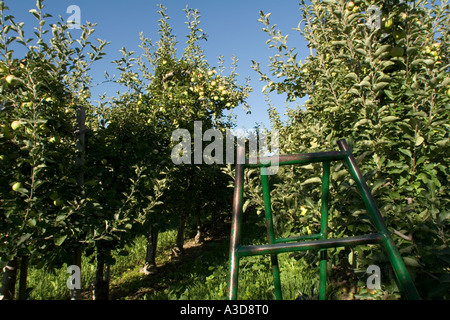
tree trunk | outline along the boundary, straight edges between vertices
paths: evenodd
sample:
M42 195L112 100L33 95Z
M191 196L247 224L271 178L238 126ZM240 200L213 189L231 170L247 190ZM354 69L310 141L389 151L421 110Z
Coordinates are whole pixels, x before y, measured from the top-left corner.
M197 210L196 217L196 228L197 232L195 238L195 242L198 243L203 243L204 241L204 236L202 231L201 218L201 211L199 210Z
M81 248L77 247L75 250L75 251L72 258L72 265L75 265L79 267L80 273L80 279L81 277L81 268L82 256L82 252ZM80 289L75 289L77 288L71 289L71 300L81 300L81 282L80 285Z
M85 158L84 160L85 148L85 138L86 128L85 124L86 118L86 112L84 106L76 106L76 116L77 126L75 134L77 138L76 145L76 151L77 153L75 159L75 163L77 167L81 168L84 166ZM84 171L80 170L77 178L77 182L81 189L84 185Z
M17 270L18 260L16 256L14 259L8 262L8 263L3 269L2 286L0 294L2 300L13 300L15 296L15 289L17 273Z
M175 246L173 252L177 258L178 257L184 253L184 247L183 249L184 241L184 233L187 217L187 212L183 210L180 217L179 225L177 230L177 234Z
M109 268L107 265L105 273L105 258L108 253L104 252L101 248L98 248L97 259L97 265L96 276L94 282L93 300L108 300L109 296Z
M21 259L20 270L19 285L18 300L26 300L27 282L28 269L29 261L29 256L23 256Z
M150 224L148 237L146 257L144 267L144 273L152 273L156 271L156 256L157 246L159 231L154 225Z
M80 188L80 193L84 186L84 169L83 169L85 161L85 144L86 136L85 138L86 128L85 124L86 118L86 111L84 106L78 105L76 108L76 116L77 128L75 133L77 138L76 145L76 152L75 163L79 171L77 178L77 183ZM82 251L80 247L76 247L74 252L72 264L78 266L80 271L80 278L81 276L81 267ZM81 300L81 288L79 289L73 288L75 289L71 289L71 300Z

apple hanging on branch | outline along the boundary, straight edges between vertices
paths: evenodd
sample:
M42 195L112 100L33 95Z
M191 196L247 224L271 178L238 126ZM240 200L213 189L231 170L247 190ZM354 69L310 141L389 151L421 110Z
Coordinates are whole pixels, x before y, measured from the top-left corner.
M20 128L21 126L22 128L22 122L20 121L16 120L11 123L11 128L14 130L16 130Z
M22 184L19 182L17 182L12 185L12 189L13 191L17 191L22 188Z

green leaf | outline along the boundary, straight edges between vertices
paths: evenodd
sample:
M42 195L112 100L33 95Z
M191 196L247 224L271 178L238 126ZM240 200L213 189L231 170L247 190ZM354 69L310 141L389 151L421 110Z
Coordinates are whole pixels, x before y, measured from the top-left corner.
M404 257L403 259L406 265L408 266L415 267L419 267L421 266L419 262L418 262L416 258L410 257Z
M418 136L415 143L416 146L420 146L424 141L424 138L422 136Z
M28 233L23 235L19 238L17 245L18 246L24 242L31 237L31 234Z
M251 201L250 199L247 199L243 205L243 207L242 211L245 212L246 212L247 209Z
M382 117L381 122L384 123L393 122L399 120L400 120L400 118L396 116L388 116L383 118Z
M314 177L309 179L308 179L301 183L301 185L303 185L315 183L320 183L323 181L318 177Z
M370 120L368 119L362 119L355 123L354 128L355 129L360 126L366 124L370 123Z
M349 78L355 81L357 81L358 78L356 73L352 72L348 74L345 76L345 79Z
M384 88L388 85L390 84L387 82L380 82L376 84L375 85L373 88L374 91L376 92Z
M54 242L56 246L61 246L64 241L66 240L67 236L68 235L65 235L61 236L54 238Z
M370 82L366 80L364 80L362 81L357 85L362 87L364 86L369 87L370 87Z
M385 52L391 48L391 45L382 45L381 47L380 45L380 49L379 47L374 54L375 57L379 56L381 53Z
M30 11L29 9L29 13L33 14L36 19L40 19L40 15L38 11L35 9L31 9Z
M343 45L344 45L348 42L345 40L338 40L340 41L334 40L336 41L331 41L331 44L336 46Z
M406 155L411 158L412 156L412 155L411 151L410 151L406 149L399 148L398 150L402 153Z
M450 141L449 139L445 139L443 140L437 141L435 144L441 147L445 147L449 142Z

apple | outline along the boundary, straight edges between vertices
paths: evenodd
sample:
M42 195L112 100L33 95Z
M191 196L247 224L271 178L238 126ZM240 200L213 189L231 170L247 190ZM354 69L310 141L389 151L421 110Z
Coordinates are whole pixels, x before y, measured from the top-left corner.
M12 189L13 191L17 191L22 188L22 184L19 182L17 182L13 184Z
M51 137L48 141L51 143L58 143L60 142L60 138L58 137Z
M393 25L393 20L392 18L387 20L386 20L384 24L384 27L387 29L391 29Z
M447 92L448 97L450 97L450 87Z
M438 42L436 42L432 44L432 47L438 49L440 47L440 43Z
M352 10L353 9L355 5L353 1L351 1L347 2L347 6L346 4L348 10Z
M403 30L395 30L393 33L394 38L395 40L399 40L405 38L406 36L406 32Z
M7 75L5 79L8 84L11 84L14 80L18 79L13 75Z
M212 81L211 84L211 86L215 86L217 84L216 81Z
M64 204L63 200L62 200L58 198L59 199L54 200L53 203L55 206L62 206Z
M11 127L14 131L15 130L19 129L22 125L22 123L20 121L16 120L11 123Z
M404 52L404 48L403 48L399 46L396 46L391 49L390 53L392 57L399 57L403 56Z
M214 73L215 72L211 70L207 72L208 76L212 76Z

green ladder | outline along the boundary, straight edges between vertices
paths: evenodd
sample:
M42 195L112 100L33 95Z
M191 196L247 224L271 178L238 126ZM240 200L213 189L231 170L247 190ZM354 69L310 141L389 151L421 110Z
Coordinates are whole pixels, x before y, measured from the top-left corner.
M311 235L281 239L276 239L274 233L269 185L267 174L273 157L261 157L254 159L245 159L245 148L241 146L237 148L236 174L233 204L230 246L228 300L237 300L239 269L239 261L242 257L261 255L270 255L275 288L275 295L277 300L282 300L280 276L277 254L290 252L320 249L320 263L319 300L326 300L326 249L329 248L379 243L383 246L388 256L394 271L398 287L404 299L418 300L420 297L400 255L393 241L369 189L345 140L341 139L337 143L341 151L287 155L279 156L277 162L279 166L286 165L304 165L319 162L323 163L322 191L321 200L321 224L320 233ZM328 203L330 176L330 162L339 160L344 161L361 194L368 212L375 226L377 233L359 236L331 239L327 238ZM244 168L260 168L265 209L265 217L268 235L268 245L240 245L241 235L244 177Z

